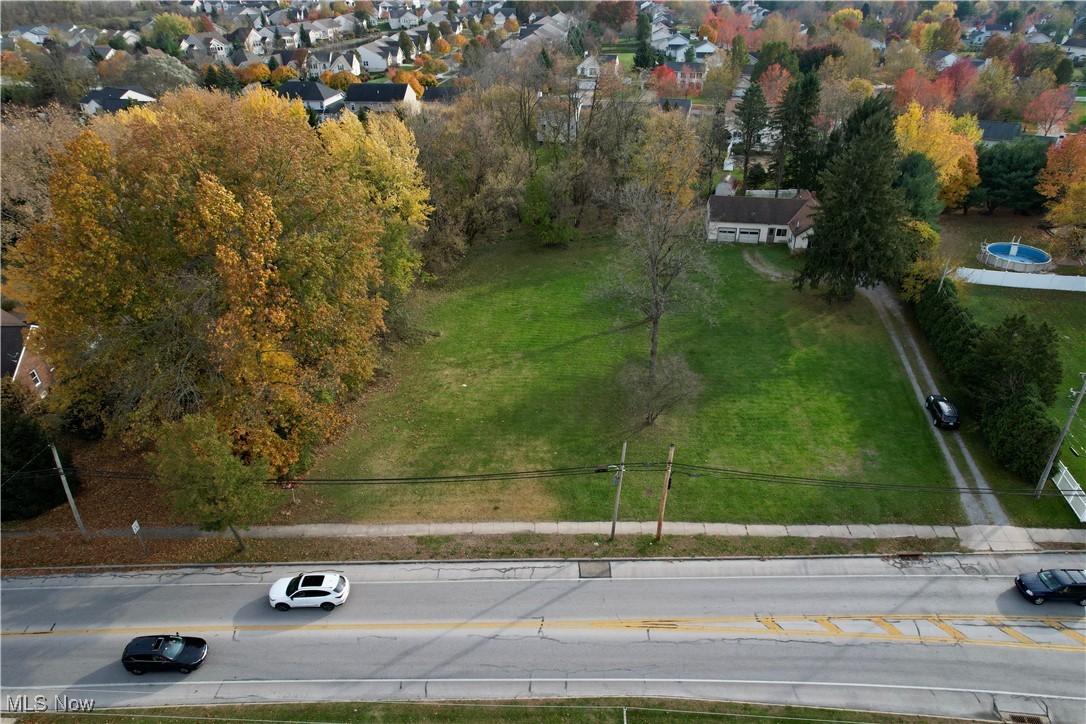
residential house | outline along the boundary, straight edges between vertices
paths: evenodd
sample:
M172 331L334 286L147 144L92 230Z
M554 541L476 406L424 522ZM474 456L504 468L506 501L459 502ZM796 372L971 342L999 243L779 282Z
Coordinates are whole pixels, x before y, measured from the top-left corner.
M444 106L454 101L463 93L463 89L449 85L444 86L430 87L425 87L422 99L423 107Z
M1022 127L1020 123L1014 122L1009 122L985 120L981 120L977 122L982 134L981 143L986 146L991 146L1003 142L1010 142L1019 138L1022 133Z
M388 15L388 20L390 28L394 30L413 28L419 25L421 21L419 17L411 10L406 8L399 8L390 11Z
M38 326L28 323L18 316L5 310L0 310L0 373L5 378L10 378L21 384L41 398L46 397L54 375L54 370L28 343Z
M333 89L319 82L293 79L282 83L276 91L279 95L292 100L299 100L306 108L316 112L319 120L336 115L343 109L345 96L344 92Z
M793 252L807 248L813 226L812 213L818 204L810 192L800 191L792 198L780 198L749 196L710 196L707 202L707 238L709 242L726 243L786 243Z
M1049 44L1053 42L1052 38L1048 34L1035 30L1027 34L1024 37L1026 43L1030 45L1036 45Z
M948 68L958 61L960 57L954 53L944 50L939 50L927 55L925 59L928 65L938 73Z
M672 61L665 63L666 67L675 73L676 77L676 81L680 87L695 92L699 93L706 76L706 64L695 62L688 63Z
M140 34L132 30L111 30L109 31L105 31L105 38L107 43L115 37L120 36L123 40L128 48L134 47L140 40Z
M693 104L691 100L687 98L659 98L656 103L660 109L669 112L680 112L685 119L690 117Z
M404 60L403 54L395 38L384 38L366 44L355 49L363 70L372 73L387 71L390 67L402 64Z
M187 36L181 39L179 44L182 52L188 59L201 59L206 58L214 61L227 59L233 50L233 45L218 33L198 33Z
M620 66L618 55L604 55L598 56L588 55L577 67L576 71L578 76L584 78L595 78L599 76L604 72L618 73Z
M1086 38L1069 38L1060 46L1068 57L1074 62L1077 62L1086 59Z
M230 42L232 46L236 44L243 50L253 53L265 53L264 38L259 32L252 28L246 27L242 27L226 35L226 40Z
M50 32L49 28L43 25L35 26L17 26L7 33L8 38L25 40L39 46L44 44L45 40L50 37Z
M681 61L685 59L686 49L691 46L691 39L681 33L674 33L668 40L663 52L669 57L676 61Z
M90 91L80 101L80 109L84 114L89 116L94 115L99 111L111 113L126 109L135 105L156 102L156 98L148 94L139 86L134 85L126 87L106 87Z
M362 68L356 53L335 51L310 51L308 58L308 76L319 77L325 72L329 71L333 73L345 71L352 73L357 76L362 74Z
M398 105L411 113L418 113L421 108L420 101L409 84L403 83L357 83L348 86L345 97L345 105L354 114L364 109L370 112L393 112Z
M713 56L721 47L707 40L704 40L695 46L695 60L699 62L703 62L708 58Z
M231 55L228 62L235 67L242 67L257 64L263 64L265 61L265 56L258 55L249 51L243 50L238 50Z

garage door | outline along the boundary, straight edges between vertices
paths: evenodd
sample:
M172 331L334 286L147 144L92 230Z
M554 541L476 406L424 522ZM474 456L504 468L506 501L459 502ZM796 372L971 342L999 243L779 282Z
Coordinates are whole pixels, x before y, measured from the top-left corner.
M726 242L730 243L736 241L737 229L733 227L734 228L718 228L717 233L717 242Z
M741 243L758 243L760 236L760 229L739 229L738 240Z

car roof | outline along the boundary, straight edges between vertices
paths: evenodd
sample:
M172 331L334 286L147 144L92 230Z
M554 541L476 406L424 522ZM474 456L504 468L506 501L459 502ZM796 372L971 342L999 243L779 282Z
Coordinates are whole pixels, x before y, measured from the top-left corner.
M163 635L145 636L137 637L131 640L125 649L125 654L144 654L155 653L161 650L162 641L169 638L174 635L168 634L161 634Z
M300 587L308 588L311 587L322 587L333 586L338 580L341 574L330 572L304 572L300 574L301 576Z
M1063 574L1070 579L1071 583L1078 584L1086 584L1086 571L1073 569L1059 569L1059 572Z

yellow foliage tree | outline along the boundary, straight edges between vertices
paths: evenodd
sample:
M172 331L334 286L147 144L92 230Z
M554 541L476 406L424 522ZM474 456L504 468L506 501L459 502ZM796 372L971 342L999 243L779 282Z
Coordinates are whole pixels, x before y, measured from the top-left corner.
M241 82L247 85L253 83L262 83L268 81L271 76L271 71L268 66L262 63L253 63L234 70L235 74Z
M271 72L269 79L272 85L276 86L280 85L288 80L295 79L299 77L298 71L291 67L287 66L280 66Z
M410 273L388 282L381 269L401 266L404 249L382 246L391 228L405 227L404 244L427 223L412 137L397 119L379 120L371 131L353 118L332 123L341 140L327 147L301 106L260 87L237 97L192 88L162 96L157 103L98 118L59 154L51 181L52 214L19 243L5 272L40 326L39 340L60 375L48 400L73 419L95 422L134 445L154 441L165 427L193 413L209 413L230 437L235 454L244 461L266 458L278 474L290 470L345 420L338 403L372 377L387 302L380 289L411 284ZM344 163L342 148L364 148L354 158L371 160L361 167Z
M925 110L914 101L896 121L895 128L898 145L902 153L918 152L928 157L934 164L942 190L939 195L947 206L954 207L961 205L970 190L978 184L976 144L982 136L976 117L969 115L958 117L943 109Z

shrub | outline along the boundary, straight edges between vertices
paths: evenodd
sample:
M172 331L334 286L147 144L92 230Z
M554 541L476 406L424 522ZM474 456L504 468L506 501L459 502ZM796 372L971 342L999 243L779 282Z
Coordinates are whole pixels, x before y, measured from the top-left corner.
M1058 426L1047 416L1045 406L1037 397L1030 395L1021 395L1007 399L1001 406L989 410L985 416L981 431L995 459L1009 471L1030 481L1036 481L1043 470L1051 450L1059 433Z
M54 470L54 461L49 449L49 437L37 417L26 411L15 383L7 379L0 394L4 432L0 438L0 457L3 475L3 484L0 488L0 518L5 521L32 518L66 501L59 475ZM68 475L68 481L74 492L79 482L73 476ZM62 466L69 466L70 462L65 454L61 453Z

